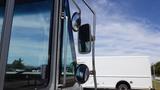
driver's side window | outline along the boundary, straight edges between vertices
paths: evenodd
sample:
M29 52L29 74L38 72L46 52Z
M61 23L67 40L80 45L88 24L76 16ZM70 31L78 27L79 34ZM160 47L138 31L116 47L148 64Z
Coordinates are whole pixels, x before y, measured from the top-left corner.
M21 4L15 3L15 8L14 12L12 28L10 44L9 49L9 53L6 68L6 73L5 77L4 90L25 90L23 89L29 90L33 90L46 87L50 79L49 78L49 58L48 54L49 50L49 43L50 21L49 21L51 17L51 0L43 0L45 1L33 2L34 3Z
M70 33L72 31L69 31L69 25L68 16L66 16L64 20L63 27L62 41L61 50L62 54L61 52L61 64L60 62L61 69L60 82L61 82L65 83L63 81L65 76L66 78L66 84L71 83L69 84L73 83L74 75L74 58L72 52L73 54L71 43L72 42L70 38L71 38ZM73 80L68 80L68 79L72 79ZM68 82L71 81L73 82Z

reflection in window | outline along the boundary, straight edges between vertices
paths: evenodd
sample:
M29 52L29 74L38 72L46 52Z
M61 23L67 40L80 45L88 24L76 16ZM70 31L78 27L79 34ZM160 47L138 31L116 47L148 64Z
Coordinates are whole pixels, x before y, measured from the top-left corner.
M49 80L48 71L49 67L48 62L48 53L49 35L50 15L51 7L50 0L42 0L44 1L24 4L16 4L15 9L13 20L12 31L8 58L6 71L5 84L4 89L7 90L34 90L37 88L41 88L47 85Z
M0 1L0 41L1 39L1 35L3 22L4 15L4 11L5 7L4 2L1 2L1 0Z

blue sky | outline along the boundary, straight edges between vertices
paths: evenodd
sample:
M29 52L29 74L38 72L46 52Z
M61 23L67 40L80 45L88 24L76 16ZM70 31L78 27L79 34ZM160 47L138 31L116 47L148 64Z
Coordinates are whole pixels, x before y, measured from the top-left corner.
M160 13L160 9L159 4L160 6L160 1L158 0L107 0L87 0L91 5L93 7L97 14L97 30L96 37L97 35L96 44L96 55L99 56L128 56L150 56L150 60L152 64L155 62L160 61L160 17L159 19ZM92 16L84 5L84 4L79 1L79 5L81 6L84 11L82 11L83 19L82 21L86 23L92 23ZM78 54L78 56L84 56L79 54Z
M125 1L125 2L128 6L126 7L127 11L126 13L127 13L131 16L139 17L142 18L150 20L151 22L157 24L155 23L160 23L160 18L158 18L160 15L159 8L160 10L159 4L160 6L160 1L158 0L153 0L155 1L149 0L140 0L142 1L136 0L123 0L121 1Z
M97 4L100 4L95 7L97 14L97 54L100 55L139 55L151 56L150 57L151 62L154 62L159 61L160 43L159 44L160 36L160 26L159 28L160 22L160 18L158 19L159 14L160 16L159 7L160 1L156 0L156 2L154 2L150 0L140 0L142 1L136 0L133 1L129 0L99 0ZM100 13L104 13L103 17ZM100 8L102 9L100 11L99 7ZM98 52L102 52L103 53L98 53Z

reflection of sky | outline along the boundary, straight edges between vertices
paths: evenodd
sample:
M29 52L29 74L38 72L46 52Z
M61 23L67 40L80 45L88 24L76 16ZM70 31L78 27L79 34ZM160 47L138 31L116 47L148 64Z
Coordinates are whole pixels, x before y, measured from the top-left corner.
M48 53L49 27L50 19L49 21L50 13L50 3L46 1L44 1L44 2L27 5L28 4L21 6L16 6L15 11L13 22L12 32L10 46L9 56L8 60L9 59L8 63L12 63L15 59L23 58L22 59L26 65L31 65L38 66L36 65L46 64L48 59Z
M4 12L4 8L1 7L0 10L0 40L1 38L2 26L3 22Z
M49 33L45 33L48 31L48 28L46 32L44 32L44 29L42 28L34 28L28 27L30 28L22 27L14 27L14 31L15 30L13 34L12 33L13 38L17 39L16 38L18 39L18 38L22 37L20 38L23 39L21 38L31 40L37 42L41 42L43 40L48 40L48 36L44 35Z
M124 55L122 56L129 55L144 55L152 57L150 58L151 62L155 62L160 61L160 17L159 19L160 13L160 1L158 0L106 0L87 0L94 9L96 11L97 17L97 28L96 37L97 35L96 42L96 55L99 56L105 56ZM92 23L92 15L89 11L80 0L78 3L82 10L82 23L87 23L88 21L91 25ZM83 55L79 55L77 56L81 56Z

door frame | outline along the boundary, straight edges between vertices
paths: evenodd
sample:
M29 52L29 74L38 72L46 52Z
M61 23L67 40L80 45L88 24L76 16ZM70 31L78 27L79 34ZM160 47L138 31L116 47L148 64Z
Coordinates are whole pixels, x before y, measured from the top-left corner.
M15 0L6 0L5 10L3 22L2 29L1 37L0 50L0 90L3 90L4 82L5 74L5 70L6 64L8 57L9 46L11 33L12 24L13 18L14 6Z

